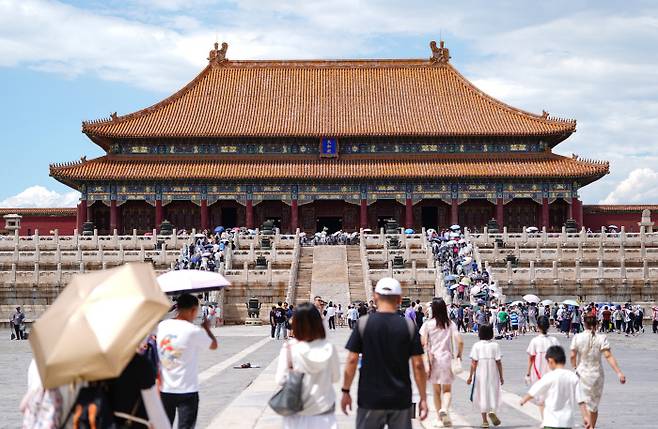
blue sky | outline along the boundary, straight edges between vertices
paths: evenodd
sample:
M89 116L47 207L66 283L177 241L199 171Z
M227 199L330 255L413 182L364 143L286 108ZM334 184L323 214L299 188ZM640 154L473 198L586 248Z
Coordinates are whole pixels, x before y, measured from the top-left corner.
M452 1L337 0L327 1L295 0L264 1L158 0L96 1L0 0L0 139L4 163L0 173L0 206L54 206L74 204L77 197L71 190L48 177L48 163L99 156L102 152L80 132L81 120L108 116L110 112L128 113L158 101L191 80L206 63L207 52L216 38L229 43L228 58L416 58L429 56L428 42L442 35L450 49L454 66L482 89L508 103L534 112L549 111L552 115L578 119L578 131L555 151L564 154L611 161L611 174L581 191L585 203L655 203L658 184L658 49L658 3L649 1L626 1L622 10L614 1L558 1L544 2L510 1Z

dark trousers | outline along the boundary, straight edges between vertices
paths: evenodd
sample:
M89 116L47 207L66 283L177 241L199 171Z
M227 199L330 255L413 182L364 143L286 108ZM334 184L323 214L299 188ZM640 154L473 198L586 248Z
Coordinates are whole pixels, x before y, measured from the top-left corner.
M654 320L652 325L653 333L658 333L658 320Z
M23 339L22 332L20 328L20 325L13 325L14 331L16 336L16 340L21 340Z
M330 316L328 320L329 329L333 329L334 330L336 329L335 320L335 316Z
M274 338L275 336L276 325L275 324L271 324L271 338Z
M355 324L353 320L352 319L348 319L348 326L350 329L354 329L353 328ZM654 321L654 325L655 327L655 323Z
M168 418L173 426L174 421L177 411L178 413L178 429L194 429L196 424L198 410L199 400L198 392L177 394L175 393L166 393L162 392L161 397L162 403Z

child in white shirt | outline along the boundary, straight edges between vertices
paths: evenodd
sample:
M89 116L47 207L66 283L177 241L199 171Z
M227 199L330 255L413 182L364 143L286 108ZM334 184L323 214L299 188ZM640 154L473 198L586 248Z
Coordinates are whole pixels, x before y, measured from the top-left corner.
M578 404L583 418L585 429L590 428L589 416L584 403L580 398L578 385L579 381L578 377L575 373L565 369L566 357L564 350L561 346L551 346L546 352L546 360L551 371L543 375L543 377L533 384L528 392L521 401L520 406L537 396L544 396L544 410L542 424L543 428L572 428L574 424L573 408Z

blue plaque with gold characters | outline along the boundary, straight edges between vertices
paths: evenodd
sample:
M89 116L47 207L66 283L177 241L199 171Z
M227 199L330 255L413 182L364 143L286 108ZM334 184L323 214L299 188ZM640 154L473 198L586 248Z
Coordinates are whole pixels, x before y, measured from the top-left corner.
M336 138L323 137L321 141L320 148L320 156L330 158L338 157L338 142Z

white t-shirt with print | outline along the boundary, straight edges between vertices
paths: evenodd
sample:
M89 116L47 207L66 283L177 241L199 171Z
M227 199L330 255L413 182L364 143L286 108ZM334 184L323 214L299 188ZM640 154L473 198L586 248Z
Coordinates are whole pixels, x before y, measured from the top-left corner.
M161 391L167 393L193 393L199 391L198 374L198 358L200 350L208 349L212 343L211 339L203 329L187 321L176 319L170 319L161 322L158 326L157 333L158 353L161 365L162 383Z
M327 311L326 317L334 317L336 314L336 307L330 306L332 307L327 307L326 311Z

